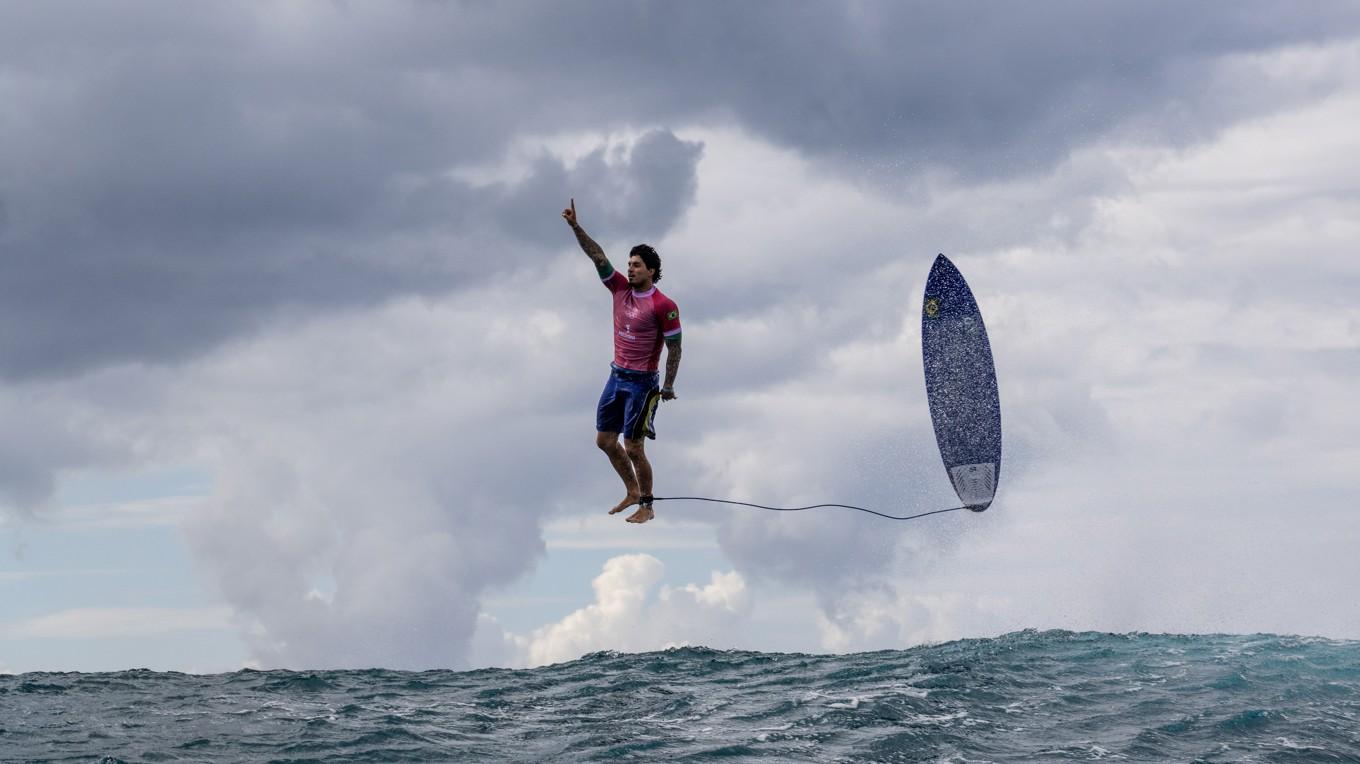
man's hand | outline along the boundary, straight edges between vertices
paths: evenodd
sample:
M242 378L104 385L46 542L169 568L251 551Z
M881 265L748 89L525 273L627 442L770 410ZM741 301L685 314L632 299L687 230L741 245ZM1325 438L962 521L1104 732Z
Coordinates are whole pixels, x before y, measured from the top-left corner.
M571 198L570 207L563 210L562 216L573 229L578 226L575 207L574 206L574 198Z
M672 400L677 397L673 388L669 387L664 387L660 392L661 400Z

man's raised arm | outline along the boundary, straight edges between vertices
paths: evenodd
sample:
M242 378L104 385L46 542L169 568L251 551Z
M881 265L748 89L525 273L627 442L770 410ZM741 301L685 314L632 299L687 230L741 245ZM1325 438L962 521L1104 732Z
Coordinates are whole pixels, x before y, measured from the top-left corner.
M595 264L602 277L606 276L608 271L612 271L612 266L609 262L602 248L591 238L585 232L578 222L574 205L574 198L572 198L569 208L563 210L562 215L576 235L578 242L583 250Z

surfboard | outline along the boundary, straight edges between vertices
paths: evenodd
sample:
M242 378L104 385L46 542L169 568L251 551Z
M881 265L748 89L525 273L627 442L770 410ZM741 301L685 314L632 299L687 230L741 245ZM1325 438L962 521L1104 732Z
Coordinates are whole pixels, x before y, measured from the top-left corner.
M995 496L1001 467L1001 421L998 386L990 344L981 314L973 294L958 268L942 253L935 260L926 282L922 311L922 352L927 398L937 442L947 472L958 497L968 509L979 512L989 508Z

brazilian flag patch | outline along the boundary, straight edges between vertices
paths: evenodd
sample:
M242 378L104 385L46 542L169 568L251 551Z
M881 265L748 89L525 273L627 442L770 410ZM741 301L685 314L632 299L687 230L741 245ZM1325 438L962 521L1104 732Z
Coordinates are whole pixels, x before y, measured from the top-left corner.
M938 298L932 297L926 300L924 306L924 311L927 316L933 318L937 316L939 312L940 303Z
M667 315L667 320L675 320L678 316L678 311L672 310Z

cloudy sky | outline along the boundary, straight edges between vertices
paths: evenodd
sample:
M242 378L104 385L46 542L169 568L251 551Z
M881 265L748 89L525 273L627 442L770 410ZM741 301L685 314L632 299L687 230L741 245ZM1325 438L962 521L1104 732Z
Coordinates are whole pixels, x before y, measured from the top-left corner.
M601 650L646 651L683 643L758 650L853 652L1033 628L1291 633L1360 639L1360 517L1353 509L1360 450L1360 6L1309 2L754 3L122 2L2 3L0 11L0 671L57 670L533 666ZM622 489L594 442L593 409L611 357L609 299L558 213L568 200L617 264L635 242L655 244L686 329L677 400L663 405L651 454L660 495L708 495L771 504L846 502L903 514L955 505L931 432L921 375L918 301L934 254L947 252L973 284L995 349L1005 426L1003 485L993 508L899 524L841 510L788 514L704 504L658 503L659 521L635 527L604 515Z

